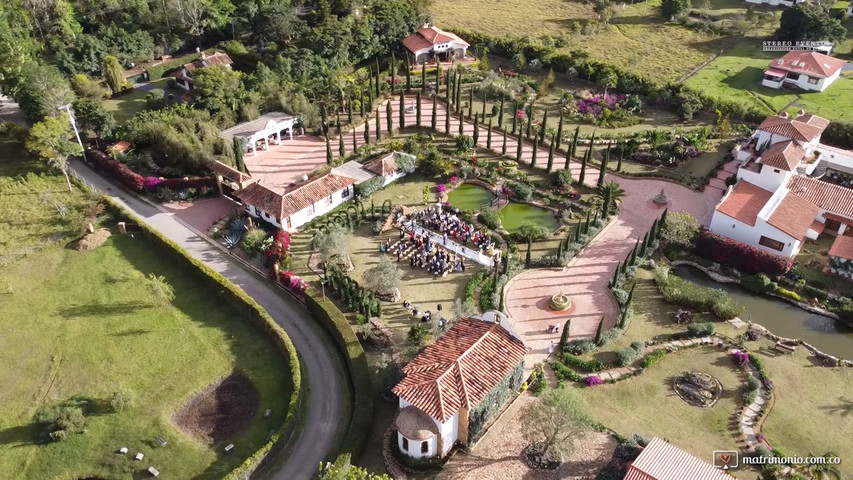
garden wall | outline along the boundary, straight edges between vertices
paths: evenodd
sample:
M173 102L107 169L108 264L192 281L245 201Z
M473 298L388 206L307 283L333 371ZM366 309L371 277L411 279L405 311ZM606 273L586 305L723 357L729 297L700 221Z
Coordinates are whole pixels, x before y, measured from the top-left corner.
M295 427L301 409L302 393L301 371L297 352L286 332L255 300L216 271L194 258L178 244L167 238L134 215L129 213L107 196L103 198L109 205L118 218L124 218L137 224L147 238L157 243L177 261L185 264L191 272L197 272L197 276L216 290L224 290L243 306L247 318L270 335L286 362L290 366L292 395L288 403L288 411L284 423L277 429L268 442L263 445L250 457L226 476L227 480L244 480L250 478L253 473L264 464L272 460L284 450Z

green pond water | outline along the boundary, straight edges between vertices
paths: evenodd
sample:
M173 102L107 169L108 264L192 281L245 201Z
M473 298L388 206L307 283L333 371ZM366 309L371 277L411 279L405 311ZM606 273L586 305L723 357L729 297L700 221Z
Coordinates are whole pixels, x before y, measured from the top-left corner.
M681 278L706 287L723 289L736 300L747 308L740 318L750 320L767 328L776 335L789 338L799 338L828 354L845 358L853 357L853 328L833 319L806 311L780 300L753 294L736 284L724 284L716 282L700 270L687 266L677 266L671 271Z
M503 228L511 232L517 231L522 224L526 222L532 222L540 225L546 228L550 232L555 231L559 226L559 222L550 211L542 208L526 204L511 202L499 212Z
M495 197L490 191L483 187L471 184L463 184L451 191L448 195L448 200L452 206L461 210L480 210L482 206L490 204Z

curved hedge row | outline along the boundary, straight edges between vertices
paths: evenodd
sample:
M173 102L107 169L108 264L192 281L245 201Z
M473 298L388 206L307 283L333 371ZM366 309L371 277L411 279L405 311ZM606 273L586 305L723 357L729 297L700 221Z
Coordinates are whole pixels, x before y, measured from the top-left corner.
M353 408L349 428L338 450L339 455L349 453L353 459L358 458L362 452L372 428L374 405L374 398L371 378L366 355L362 346L349 323L341 311L327 298L323 298L316 288L310 287L305 294L306 307L312 315L327 331L332 337L343 354L350 372L353 391Z
M292 392L285 421L270 438L271 439L224 478L229 480L246 479L272 455L280 453L286 445L289 436L296 424L297 415L300 409L302 384L300 365L297 352L290 339L282 327L251 297L216 271L194 258L178 244L167 238L134 215L128 212L109 197L104 197L106 202L114 209L119 216L137 224L147 238L154 240L171 252L177 261L183 262L192 269L196 269L201 273L200 277L206 278L215 289L224 289L245 305L247 317L270 335L290 366Z

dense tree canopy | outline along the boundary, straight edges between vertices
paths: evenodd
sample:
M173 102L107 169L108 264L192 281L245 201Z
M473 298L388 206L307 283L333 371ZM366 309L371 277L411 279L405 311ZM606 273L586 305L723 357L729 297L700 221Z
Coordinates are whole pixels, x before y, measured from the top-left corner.
M784 10L781 16L780 26L775 35L781 40L790 41L831 41L836 42L842 40L847 32L841 21L830 16L828 9L818 3L804 2Z

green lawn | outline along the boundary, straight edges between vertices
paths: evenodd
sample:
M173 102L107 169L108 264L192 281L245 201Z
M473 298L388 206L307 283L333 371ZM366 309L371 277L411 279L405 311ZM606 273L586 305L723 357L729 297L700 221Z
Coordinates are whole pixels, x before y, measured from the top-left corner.
M779 355L768 340L760 343L750 342L749 347L764 363L775 386L776 401L765 422L762 431L770 445L791 456L820 455L832 450L842 456L840 469L845 478L853 477L853 463L849 458L853 448L853 397L850 386L853 381L853 371L849 368L828 368L816 366L805 350L800 348L792 355Z
M104 100L103 104L106 110L112 114L119 125L122 125L131 118L138 112L146 109L146 97L149 92L136 87L129 93L120 95L110 99ZM162 78L149 83L151 86L164 91L168 91L168 78ZM180 96L180 92L173 92L176 96Z
M156 246L139 236L113 236L104 246L84 254L59 244L8 268L5 275L13 281L14 293L0 296L0 332L0 398L4 398L0 419L0 441L5 453L0 458L0 472L19 472L19 478L135 478L138 471L154 465L169 478L220 478L262 445L269 431L279 427L284 419L290 394L288 367L265 334L247 325L240 308L225 296L212 295L206 283L174 262ZM235 445L235 454L222 455L222 444L212 448L180 433L169 420L174 411L199 390L234 371L245 374L258 390L261 409L272 408L273 416L265 420L257 413L249 429L227 440ZM37 408L80 396L102 405L119 388L129 388L136 398L133 408L115 413L109 407L87 418L87 432L57 443L44 443L31 419ZM164 276L175 290L176 300L159 307L144 286L143 277L150 273ZM115 454L123 446L147 456L142 464ZM169 440L166 448L152 448L153 438L161 432Z
M828 253L836 237L827 234L823 234L815 241L807 240L802 247L800 252L796 258L796 272L804 276L810 282L815 282L814 286L823 289L834 290L843 295L853 296L853 282L832 274L822 271L828 264ZM818 260L819 266L811 267L806 266L813 260Z
M741 388L745 380L727 356L726 351L710 347L695 347L667 355L657 364L636 377L613 384L606 384L590 388L573 382L571 388L577 388L591 406L592 412L598 421L622 435L629 436L634 433L663 438L696 456L710 462L713 450L732 450L738 447L736 442L737 426L732 418L741 395ZM721 399L712 407L705 409L693 406L684 401L673 392L671 385L673 378L686 371L695 371L709 373L720 381L723 387ZM742 470L735 473L740 478L755 478L747 471Z
M35 251L39 246L54 242L58 239L81 232L84 227L83 223L87 210L94 202L94 197L76 187L70 193L63 177L49 170L46 165L32 158L19 142L4 136L0 136L0 267L19 259L24 255ZM5 275L0 270L0 279Z

